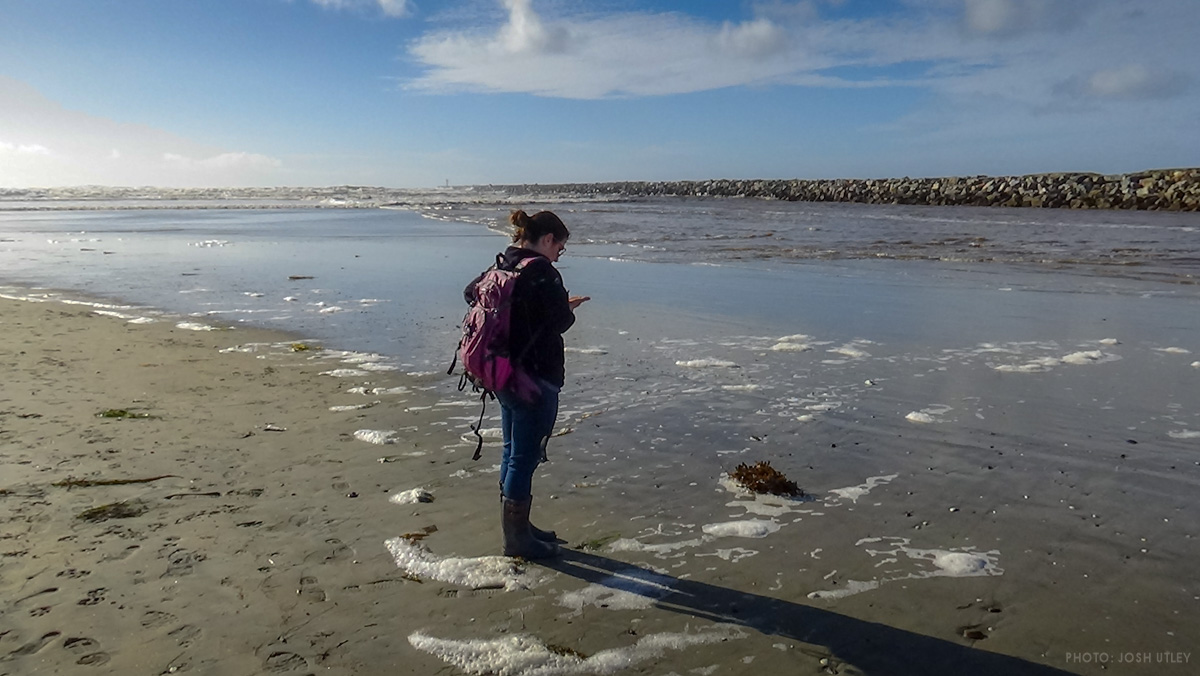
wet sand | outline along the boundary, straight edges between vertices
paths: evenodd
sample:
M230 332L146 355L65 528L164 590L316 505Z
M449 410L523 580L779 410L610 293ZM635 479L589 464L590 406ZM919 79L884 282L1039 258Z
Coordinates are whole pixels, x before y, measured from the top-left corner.
M785 464L812 496L806 499L754 498L724 487L710 447L695 452L713 464L709 485L681 484L672 464L690 461L683 436L630 468L589 461L592 450L641 433L607 427L603 415L575 415L539 476L534 518L570 541L562 559L537 565L495 556L499 544L494 444L477 464L461 436L475 408L446 404L446 385L388 372L347 372L362 363L334 350L292 350L295 337L246 329L195 332L164 321L138 326L82 307L5 300L0 321L6 377L0 402L0 674L112 673L287 674L459 673L544 674L674 673L1009 674L1190 673L1200 656L1200 591L1194 566L1196 465L1178 453L1142 453L1134 438L1087 440L1075 409L1039 410L1039 386L981 364L973 381L1052 419L1097 457L1086 466L1026 438L1023 426L941 429L936 363L919 379L910 363L870 373L886 386L840 419L803 431L804 459ZM884 453L882 411L922 413ZM688 416L687 399L659 402L664 420ZM1148 398L1172 401L1167 383L1136 383ZM390 498L413 488L428 491L434 501L398 504ZM642 473L656 475L653 494L626 494L613 475L650 492ZM1200 371L1174 354L1183 386ZM846 467L855 467L862 482L845 485ZM99 418L108 409L147 417Z

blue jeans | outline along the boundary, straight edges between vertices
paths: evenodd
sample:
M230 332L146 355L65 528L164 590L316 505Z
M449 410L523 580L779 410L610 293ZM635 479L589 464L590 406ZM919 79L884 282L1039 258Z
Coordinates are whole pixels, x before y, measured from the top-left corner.
M558 410L560 387L539 379L540 394L533 402L527 402L513 394L505 392L496 393L501 405L501 422L503 438L503 451L500 466L500 483L503 496L514 500L525 500L531 498L531 485L534 472L543 455L543 444L552 432Z

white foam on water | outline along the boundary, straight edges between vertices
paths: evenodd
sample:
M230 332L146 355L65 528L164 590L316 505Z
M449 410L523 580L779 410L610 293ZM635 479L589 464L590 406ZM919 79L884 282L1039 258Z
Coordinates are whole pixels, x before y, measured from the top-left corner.
M807 410L819 412L825 412L838 409L842 406L842 402L838 402L824 402L808 405L804 407Z
M359 377L369 375L367 371L360 369L336 369L328 371L320 372L319 375L323 375L340 378L351 377Z
M782 336L775 339L775 342L784 343L803 343L810 340L812 336L805 334L791 334L793 335Z
M1200 368L1200 361L1195 361L1190 364L1194 368Z
M1175 354L1190 354L1190 350L1184 348L1171 346L1173 347L1159 348L1154 348L1155 351L1159 351L1164 353Z
M245 344L237 345L219 350L220 353L252 353L265 350L271 348L273 344L265 343L247 343Z
M1196 431L1184 429L1185 430L1171 431L1167 434L1172 438L1177 439L1191 439L1200 438L1200 431Z
M358 394L368 396L374 396L398 394L405 394L409 392L408 388L403 386L388 388L378 388L361 386L350 388L345 392L352 394Z
M618 570L608 577L579 590L565 593L558 598L558 605L573 610L566 617L573 617L581 614L585 606L594 606L614 610L644 610L652 607L655 602L671 594L676 579L644 568L631 567Z
M614 552L625 551L640 551L652 553L660 558L665 558L669 555L684 549L698 547L712 540L710 536L676 542L653 544L645 544L638 540L629 538L618 539L609 545L609 550Z
M292 296L287 296L282 299L286 302L295 302L299 301L299 298Z
M1060 360L1053 357L1042 357L1020 365L1014 365L1008 364L993 366L994 370L1002 372L1019 373L1038 373L1047 371L1060 364Z
M381 363L368 362L366 363L359 364L359 368L367 371L376 372L396 371L400 368L394 365Z
M796 417L796 420L800 422L811 422L815 420L815 416L811 414L805 414Z
M324 307L317 312L324 314L329 314L342 312L345 310L339 306L334 305L332 306Z
M175 327L182 329L196 331L212 331L217 330L217 327L193 322L185 322L178 322Z
M1061 358L1062 363L1077 365L1104 363L1119 360L1120 356L1106 353L1096 350L1091 351L1084 351L1068 354Z
M202 240L204 241L189 243L189 246L200 248L219 248L227 246L232 242L225 240Z
M563 349L565 352L588 355L607 355L609 352L605 349L597 347L580 348L572 347L567 347Z
M376 445L392 444L396 443L395 435L397 431L391 430L375 430L364 429L355 431L353 435L355 439Z
M726 507L741 509L747 514L776 517L792 513L811 513L810 509L803 506L807 503L805 499L774 495L753 493L724 473L718 480L718 485L728 492L738 495L741 499L736 500L726 503Z
M731 361L723 360L712 358L703 358L705 359L685 360L676 361L675 365L687 368L738 368L737 364Z
M835 599L875 589L885 583L901 580L941 577L974 577L1002 575L1004 571L998 565L999 550L985 552L973 551L963 548L952 550L912 548L908 538L887 537L883 538L866 538L856 542L858 546L877 543L891 544L893 548L877 550L866 548L866 552L873 558L885 557L876 567L887 565L895 567L889 570L892 574L875 580L865 581L847 580L839 589L814 591L807 596L813 599ZM909 560L921 561L931 565L918 570L905 573L901 571L902 555Z
M810 599L836 599L845 597L872 590L877 588L882 584L878 581L869 581L847 580L841 588L828 590L820 590L812 592L806 596Z
M533 571L527 569L514 558L501 556L488 556L472 558L449 557L445 558L438 557L422 546L404 538L393 538L384 542L397 566L407 574L475 589L502 589L509 591L534 588L540 581L539 576Z
M788 342L779 342L771 346L771 351L790 352L802 352L809 351L813 348L808 343Z
M730 549L717 549L713 554L698 554L697 557L715 557L735 564L743 560L754 556L760 553L756 550L752 550L743 548L732 548Z
M716 625L696 633L662 633L643 636L632 645L604 650L585 658L553 651L537 638L527 635L511 635L496 639L454 640L434 638L420 632L413 633L408 638L412 647L433 655L473 676L493 675L500 676L608 676L622 672L642 662L659 657L670 650L679 651L693 646L719 642L744 637L746 633L725 625Z
M929 424L943 422L942 416L954 409L944 405L935 405L917 411L911 412L905 416L906 420L916 423Z
M1112 338L1107 338L1097 341L1101 344L1111 346L1120 344L1119 340Z
M782 526L773 520L743 520L720 523L707 524L702 526L702 532L715 537L763 538L779 530Z
M254 298L264 297L264 294L260 292L243 292L243 295Z
M341 405L328 407L331 412L342 412L367 409L382 403L378 401L373 402L353 405Z
M501 428L483 428L479 430L479 434L477 437L474 431L463 434L460 438L466 442L477 443L481 436L485 442L496 442L503 441L503 432Z
M98 315L112 317L125 320L130 320L136 317L133 315L129 315L114 311L106 310L96 309L92 312Z
M855 486L845 488L829 490L829 493L833 494L842 499L847 499L854 503L860 498L866 495L874 488L881 485L885 485L896 479L900 475L896 474L867 478L865 483Z
M838 347L827 350L828 352L838 354L855 359L860 359L872 356L859 346L863 343L856 340Z
M155 323L156 321L154 318L141 316L142 317L136 317L128 320L128 323L133 324L144 324Z
M740 385L723 385L722 389L729 391L750 392L760 390L761 386L757 384L744 384Z
M433 496L431 492L422 488L415 488L393 494L389 498L390 503L403 505L408 504L427 503L433 501Z

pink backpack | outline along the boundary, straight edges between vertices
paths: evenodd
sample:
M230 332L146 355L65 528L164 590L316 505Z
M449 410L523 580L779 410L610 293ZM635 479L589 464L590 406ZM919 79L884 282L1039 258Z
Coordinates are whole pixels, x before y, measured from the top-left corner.
M476 284L474 299L462 322L462 335L448 374L452 374L457 361L461 360L464 369L459 381L459 389L464 390L469 382L475 391L481 392L481 400L486 408L486 400L497 392L510 390L525 399L533 399L539 389L534 379L518 365L520 355L509 354L509 344L511 309L516 282L522 270L534 257L522 259L512 270L500 269L499 262L487 270ZM484 413L481 409L480 421L471 428L479 440L473 459L480 458L483 440L480 431Z

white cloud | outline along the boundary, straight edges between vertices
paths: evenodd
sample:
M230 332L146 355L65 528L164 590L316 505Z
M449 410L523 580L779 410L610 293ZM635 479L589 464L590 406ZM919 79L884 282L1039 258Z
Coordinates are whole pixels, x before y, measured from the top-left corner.
M995 97L1027 111L1047 112L1065 94L1097 101L1162 99L1180 94L1200 73L1200 52L1189 27L1200 21L1200 4L1192 0L1161 0L1154 13L1134 11L1119 0L905 0L900 12L856 18L824 17L838 3L822 0L795 2L772 0L750 4L752 16L743 22L714 23L680 13L538 14L532 0L498 0L508 14L502 23L433 32L411 42L408 51L426 70L408 85L427 91L519 92L548 97L586 99L680 94L734 86L771 84L815 87L916 86L948 99ZM1151 71L1135 64L1169 64Z
M0 153L19 155L38 155L49 156L53 154L49 148L39 144L16 144L0 140Z
M270 169L279 168L283 164L278 160L264 155L242 152L232 152L217 155L202 159L196 159L172 153L164 153L163 160L189 169L220 170L246 168L253 169Z
M1075 96L1102 99L1129 100L1164 99L1182 94L1187 88L1189 84L1188 78L1182 74L1169 69L1154 69L1140 63L1135 63L1116 68L1102 69L1065 80L1058 91Z
M311 0L315 4L325 8L337 10L360 9L375 7L379 9L384 15L397 18L404 17L410 14L412 10L411 3L407 0Z
M1009 36L1027 32L1060 31L1072 28L1083 19L1094 3L1084 0L964 0L964 20L967 29L974 33L993 36Z
M415 88L436 91L524 92L545 96L585 99L682 93L771 80L832 61L813 61L788 39L788 33L771 21L761 17L744 23L715 25L679 14L630 13L548 21L534 11L530 0L502 0L509 13L506 23L491 30L442 31L424 36L410 45L410 52L430 70L412 83Z
M94 184L184 186L207 185L237 186L278 184L286 169L278 159L250 152L217 148L148 126L127 124L65 108L23 82L0 75L0 128L5 136L0 139L0 186L22 187Z
M717 36L717 43L723 51L730 54L759 58L778 53L787 47L787 32L766 18L759 18L754 20L735 25L727 22L722 27Z

